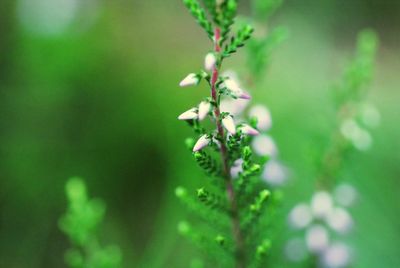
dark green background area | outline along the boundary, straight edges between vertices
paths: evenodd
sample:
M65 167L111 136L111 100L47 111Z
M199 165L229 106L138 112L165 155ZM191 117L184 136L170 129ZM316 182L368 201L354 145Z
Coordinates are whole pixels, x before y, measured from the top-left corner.
M192 106L209 93L205 87L179 89L177 83L188 73L199 69L211 45L179 0L143 0L93 1L98 4L81 8L72 23L64 30L52 35L41 32L33 15L28 28L17 11L21 0L1 0L0 5L0 267L15 268L64 267L63 254L69 243L58 228L57 221L66 208L64 185L69 176L85 177L91 196L101 197L107 204L107 216L101 230L101 241L120 244L124 255L124 267L187 267L196 252L189 243L176 234L176 223L185 216L185 208L174 199L174 188L181 184L191 189L202 186L204 176L192 159L182 140L191 134L190 129L176 119L177 115ZM274 117L273 135L280 149L280 157L291 170L291 179L284 190L285 199L281 216L277 217L276 239L272 254L276 260L276 267L290 266L284 260L282 246L291 233L287 228L285 214L293 204L308 199L313 190L315 171L311 151L326 145L334 120L330 91L332 83L337 81L354 48L356 34L361 28L370 27L377 31L381 40L374 79L368 99L381 110L382 119L381 126L372 132L374 144L369 152L353 152L347 159L339 180L351 182L360 192L359 202L352 210L357 227L347 241L356 249L356 267L400 267L400 188L398 180L400 176L399 108L400 94L400 1L334 0L330 1L288 0L271 21L271 26L282 25L289 28L290 37L275 53L263 83L256 88L250 88L255 102L268 105ZM244 52L229 60L224 65L243 71ZM241 14L249 14L247 1L240 1Z

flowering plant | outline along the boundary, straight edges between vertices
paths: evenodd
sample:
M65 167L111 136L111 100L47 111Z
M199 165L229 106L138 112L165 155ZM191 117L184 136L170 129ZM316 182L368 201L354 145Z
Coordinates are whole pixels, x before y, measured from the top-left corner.
M265 164L262 174L267 181L280 183L284 176L282 169L275 160L277 149L271 137L260 133L269 130L271 123L270 111L262 106L254 106L249 112L249 117L245 118L243 113L251 98L249 92L245 90L232 71L221 72L224 60L249 43L254 30L250 24L244 22L240 24L237 31L233 31L237 8L237 0L203 0L204 9L197 0L183 0L184 3L213 43L213 49L205 55L204 69L187 75L180 83L181 87L197 86L203 81L209 89L211 95L205 98L197 105L177 116L179 120L186 121L196 134L196 138L187 138L186 143L197 163L211 179L203 182L203 187L196 190L194 198L183 186L176 189L176 195L186 204L196 217L201 218L204 225L192 225L185 221L180 222L178 226L179 232L189 238L207 253L206 262L218 262L219 266L228 267L253 267L262 266L266 261L266 256L271 245L270 235L266 226L270 224L271 218L266 216L266 209L273 213L273 203L279 199L279 194L272 193L265 180L260 180L259 176ZM265 38L251 42L254 49L249 48L250 53L255 51L266 56L270 53L271 47L265 40L274 41L282 34L275 34L272 39ZM257 71L261 71L268 63L250 61L250 66L256 66ZM264 8L269 13L276 5ZM281 1L266 1L272 3Z
M334 104L337 116L336 125L331 137L329 146L324 152L318 165L318 171L315 190L310 204L300 203L293 208L289 215L289 222L294 229L305 230L305 241L296 237L287 243L286 254L291 261L302 261L306 259L314 266L329 267L348 267L352 260L352 249L342 241L343 237L351 231L354 222L348 210L355 202L357 195L357 190L348 183L338 183L338 179L342 176L340 172L343 166L343 161L348 153L353 148L363 151L369 149L372 143L372 138L367 129L379 125L380 114L374 106L365 102L367 86L371 79L378 40L375 33L369 30L365 30L359 33L356 55L346 70L341 81L334 88ZM308 248L308 254L303 249Z

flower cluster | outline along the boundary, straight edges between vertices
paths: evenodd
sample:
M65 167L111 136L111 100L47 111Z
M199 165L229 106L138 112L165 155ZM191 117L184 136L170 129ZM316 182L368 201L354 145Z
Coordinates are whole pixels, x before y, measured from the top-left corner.
M347 209L353 205L357 197L357 192L354 187L348 184L341 184L335 188L333 194L323 191L319 191L314 194L310 203L298 203L291 211L288 218L290 226L294 229L299 230L305 230L304 239L294 238L287 243L285 253L289 260L297 262L302 261L307 257L307 253L316 256L318 262L324 267L347 267L351 260L351 256L350 247L336 238L341 237L347 234L352 230L354 223L352 218Z

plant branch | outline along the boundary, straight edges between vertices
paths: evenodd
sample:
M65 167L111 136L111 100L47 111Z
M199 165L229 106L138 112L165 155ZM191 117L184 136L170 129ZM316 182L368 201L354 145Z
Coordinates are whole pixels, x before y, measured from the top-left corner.
M221 115L219 105L216 86L219 74L219 69L221 64L216 64L213 69L212 73L211 86L211 90L212 98L215 104L214 110L214 114L216 119L216 124L219 136L221 140L221 154L223 165L223 173L225 181L227 197L230 205L231 213L232 230L233 234L236 244L236 267L241 268L245 268L245 263L244 244L243 237L240 226L240 222L237 201L230 173L230 169L228 156L228 152L225 140L225 135L223 127L222 127L220 115ZM216 54L220 54L221 48L219 43L221 38L221 30L217 27L214 34L214 51Z

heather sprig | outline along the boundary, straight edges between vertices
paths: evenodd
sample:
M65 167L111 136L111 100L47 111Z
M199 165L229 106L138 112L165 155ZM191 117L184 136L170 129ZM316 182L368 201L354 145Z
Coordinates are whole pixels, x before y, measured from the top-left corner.
M186 121L193 130L196 136L186 140L186 144L191 151L195 160L209 178L201 183L197 190L189 191L182 187L176 189L176 195L192 212L192 217L202 219L198 221L182 221L178 226L179 232L191 240L206 253L205 262L216 263L223 267L262 267L271 246L271 241L268 234L268 222L266 210L271 207L276 194L260 176L264 176L264 168L276 154L276 147L271 138L260 132L269 130L271 123L269 111L265 107L253 106L246 117L244 110L251 98L234 73L222 70L224 59L235 54L239 48L246 46L251 39L254 29L249 23L243 23L233 32L237 9L237 0L202 1L190 0L183 1L196 20L209 36L213 43L212 50L206 54L204 61L204 69L190 73L180 83L181 87L197 86L204 81L209 89L209 96L178 116L179 120Z
M66 187L66 194L68 198L68 210L61 218L59 222L59 227L68 237L72 245L67 251L65 255L65 259L70 268L116 268L121 267L122 257L119 247L112 245L104 247L100 245L98 237L98 229L104 217L105 211L105 205L100 199L89 199L87 193L86 186L83 180L75 177L68 180Z
M319 267L350 267L352 260L352 250L350 246L343 242L343 238L351 231L354 225L350 210L357 197L357 189L349 183L338 183L343 165L343 161L348 153L353 148L363 151L367 150L372 144L372 137L367 129L376 126L379 122L379 113L374 106L365 102L367 87L371 79L378 42L376 34L369 30L363 30L358 36L356 54L344 72L342 80L333 88L334 104L336 112L336 127L332 132L330 142L319 164L315 192L312 197L310 203L306 202L297 204L289 214L289 222L293 228L305 231L305 239L295 238L288 242L286 249L286 255L293 261L304 261L309 255L309 260ZM308 252L302 251L301 248L307 248Z

